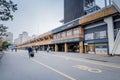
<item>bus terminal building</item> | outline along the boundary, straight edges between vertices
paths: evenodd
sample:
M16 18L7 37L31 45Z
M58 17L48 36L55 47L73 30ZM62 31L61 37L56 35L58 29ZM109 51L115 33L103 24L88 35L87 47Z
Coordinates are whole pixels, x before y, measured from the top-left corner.
M64 0L64 21L63 19L64 24L63 25L52 30L41 35L40 35L33 39L25 42L21 44L17 45L17 48L22 49L24 49L29 46L37 47L42 51L46 51L48 46L49 46L52 51L59 52L74 52L81 53L98 54L112 54L114 49L114 52L116 49L117 51L117 47L119 47L119 37L118 35L120 27L120 14L118 9L115 5L115 3L111 3L111 0L109 0L109 5L104 5L106 6L102 8L97 5L96 6L95 0ZM118 45L115 50L114 48L116 43L115 43L116 41ZM117 0L113 0L115 1Z

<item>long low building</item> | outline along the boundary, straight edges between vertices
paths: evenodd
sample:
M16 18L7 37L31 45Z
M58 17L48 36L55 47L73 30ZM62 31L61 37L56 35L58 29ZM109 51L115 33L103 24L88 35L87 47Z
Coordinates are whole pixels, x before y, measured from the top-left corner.
M61 26L37 37L33 39L23 43L19 45L17 45L17 48L24 49L29 46L31 46L39 48L39 50L43 50L43 51L47 50L48 46L50 46L50 48L52 51L61 52L74 52L81 53L98 54L112 54L113 49L116 36L120 28L120 14L118 10L114 5L110 5L110 6L105 7L89 14L88 14L76 19L64 24L64 25Z

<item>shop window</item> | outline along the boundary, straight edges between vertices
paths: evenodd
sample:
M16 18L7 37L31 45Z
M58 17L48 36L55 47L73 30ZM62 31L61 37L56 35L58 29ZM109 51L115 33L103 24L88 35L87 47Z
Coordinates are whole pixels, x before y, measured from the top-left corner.
M71 30L69 30L66 32L66 36L70 36L71 34Z
M85 34L85 40L90 40L94 39L93 33L88 33L90 34Z
M65 32L62 32L61 35L61 37L65 37Z
M100 34L100 39L105 38L107 38L107 34L106 31L101 31Z
M88 53L93 54L95 53L95 48L94 44L89 44L88 47Z
M107 38L107 32L105 31L101 31L99 32L95 32L94 35L94 39L98 39Z
M94 39L100 39L100 32L95 32L94 35Z
M95 50L96 54L107 54L108 52L107 44L96 44L95 46Z
M55 40L57 38L55 34L54 37Z
M79 34L79 28L74 28L73 31L74 36L75 34Z
M58 39L61 37L59 32L56 37Z

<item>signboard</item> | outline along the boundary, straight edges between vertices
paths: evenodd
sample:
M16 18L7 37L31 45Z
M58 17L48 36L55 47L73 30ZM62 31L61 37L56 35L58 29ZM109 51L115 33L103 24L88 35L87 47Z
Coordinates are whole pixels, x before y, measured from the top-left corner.
M107 46L103 45L97 45L96 47L95 45L95 50L96 54L107 54L108 53L108 49Z
M13 44L12 44L7 47L10 49L11 49L15 48Z
M67 23L53 30L52 31L53 35L55 33L57 33L64 30L75 27L78 25L79 25L79 19L77 19L69 23Z
M88 43L84 43L85 46L89 44Z

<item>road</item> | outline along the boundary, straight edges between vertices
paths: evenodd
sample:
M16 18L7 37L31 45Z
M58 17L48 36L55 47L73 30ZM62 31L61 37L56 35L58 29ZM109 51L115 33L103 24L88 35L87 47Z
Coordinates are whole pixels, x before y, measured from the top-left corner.
M79 55L81 54L76 54L77 56L69 54L70 53L63 53L51 52L49 53L45 52L41 52L35 53L35 57L33 58L29 58L27 52L28 51L20 51L16 52L6 51L2 59L0 61L0 80L119 80L120 76L120 63L113 63L105 61L95 60L91 60L86 58L82 56Z

